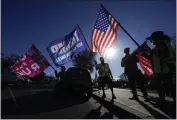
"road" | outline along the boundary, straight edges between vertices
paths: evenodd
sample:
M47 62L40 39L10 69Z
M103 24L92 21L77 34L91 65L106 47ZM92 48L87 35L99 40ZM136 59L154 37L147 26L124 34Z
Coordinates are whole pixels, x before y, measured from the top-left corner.
M1 93L1 112L2 118L8 118L21 119L19 118L28 119L54 119L52 118L59 119L103 119L101 118L110 119L125 119L125 118L129 119L136 118L134 119L143 118L156 118L160 119L167 118L176 118L176 111L175 106L171 108L171 104L168 108L157 108L153 106L150 102L145 102L142 93L138 92L139 101L131 100L127 99L132 96L131 90L124 89L120 89L114 88L114 91L117 98L112 103L109 98L111 98L111 93L109 89L105 91L107 96L105 99L109 102L104 102L105 100L101 98L96 97L90 98L92 99L86 100L84 95L74 94L61 94L56 97L51 87L46 88L44 87L28 87L30 86L19 89L14 88L10 89L4 89ZM154 93L149 93L149 98L152 102L157 99L158 95ZM95 91L94 94L98 94L98 96L102 96L102 92ZM167 97L167 100L170 104L172 101L172 99ZM12 96L14 96L16 102L13 101Z
M148 92L148 95L149 101L146 101L143 96L141 92L139 90L138 93L137 91L139 100L138 101L134 100L130 100L129 97L132 97L132 93L128 89L124 89L114 88L114 92L117 98L115 100L114 98L114 103L119 107L123 106L125 110L125 108L131 110L131 109L138 112L133 112L136 113L140 114L142 113L144 117L149 117L149 116L153 118L162 119L166 118L166 119L170 118L175 119L176 117L176 104L174 104L173 99L170 97L166 97L166 105L162 106L155 106L154 102L158 99L158 94L156 93ZM109 90L105 90L106 96L105 100L106 99L111 100L112 96L111 91ZM94 94L96 94L98 96L102 97L103 94L102 91L95 91Z
M110 119L118 119L115 115L110 112L98 102L94 99L92 98L87 101L84 96L83 96L76 94L62 94L57 97L55 95L53 91L53 89L38 89L32 88L34 89L10 89L12 93L15 98L16 102L19 107L17 107L12 98L9 90L7 89L6 89L2 91L1 110L1 115L2 119L4 118L8 118L21 119L19 118L28 119L53 119L51 118L60 119L103 119L101 118Z

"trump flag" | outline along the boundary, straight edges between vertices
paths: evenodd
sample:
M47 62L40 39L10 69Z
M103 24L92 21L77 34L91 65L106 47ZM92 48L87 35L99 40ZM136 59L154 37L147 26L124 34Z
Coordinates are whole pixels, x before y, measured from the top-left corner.
M57 66L55 67L59 67L68 62L75 56L81 52L85 50L88 50L88 47L86 43L83 35L81 30L80 29L78 25L71 33L62 38L51 42L51 43L47 48L47 50L54 63Z
M24 78L32 78L38 75L50 65L48 62L36 47L37 46L33 45L32 46L27 53L12 66L11 67L12 72Z

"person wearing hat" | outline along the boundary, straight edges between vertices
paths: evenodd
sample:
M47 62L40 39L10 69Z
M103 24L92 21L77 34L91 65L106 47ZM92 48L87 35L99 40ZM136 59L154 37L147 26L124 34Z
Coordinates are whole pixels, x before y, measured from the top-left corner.
M173 74L174 71L176 71L175 53L170 44L170 37L166 35L165 35L163 31L156 31L152 33L150 37L146 38L148 40L153 44L153 47L150 54L149 53L149 57L151 60L153 75L153 80L156 85L156 89L159 95L159 100L155 103L162 105L165 103L165 90L169 91L172 95L175 102L176 100L176 90L175 86L172 82Z
M132 57L132 55L130 53L130 48L126 48L124 49L125 57L123 57L121 63L121 67L124 67L124 73L128 76L128 80L129 80L133 96L134 97L132 97L128 99L136 100L138 99L137 95L136 86L136 82L139 86L141 91L142 92L145 99L148 100L147 96L148 96L144 82L144 77L140 69L139 70L137 64L138 60L137 57Z
M103 95L102 97L105 98L106 96L104 89L104 88L107 83L110 89L111 89L112 95L112 99L116 99L116 97L113 91L113 86L112 81L113 77L110 69L108 63L106 63L104 62L104 58L102 57L100 57L100 61L101 63L97 65L97 62L96 65L96 70L98 70L99 75L98 79L99 79L100 86L102 87Z

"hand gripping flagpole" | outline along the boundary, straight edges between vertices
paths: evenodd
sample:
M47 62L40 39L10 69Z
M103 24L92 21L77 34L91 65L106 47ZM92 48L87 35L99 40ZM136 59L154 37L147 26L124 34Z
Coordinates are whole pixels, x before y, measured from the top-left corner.
M136 41L127 31L128 30L124 30L126 29L119 23L121 22L119 22L115 19L116 22L120 24L119 25L122 29L131 39L140 49L140 46ZM112 16L104 7L103 5L100 6L108 13Z

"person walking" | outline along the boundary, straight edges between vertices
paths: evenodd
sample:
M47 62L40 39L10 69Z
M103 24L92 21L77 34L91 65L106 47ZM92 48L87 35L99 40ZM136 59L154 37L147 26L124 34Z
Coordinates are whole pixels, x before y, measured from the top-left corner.
M99 82L102 88L103 94L102 98L105 98L106 96L104 88L107 83L108 85L108 86L110 89L112 93L112 99L116 99L116 97L113 91L113 85L112 80L113 78L112 73L109 67L108 63L106 63L104 62L104 58L102 57L100 57L100 61L101 63L97 65L97 62L96 65L96 70L98 70L99 76Z
M140 69L139 71L137 64L138 60L137 57L133 57L130 53L130 48L126 48L124 49L125 57L123 57L121 63L121 67L124 67L124 73L128 76L128 80L129 80L133 96L134 97L132 97L128 99L134 100L138 100L136 88L136 82L138 86L139 85L141 92L142 92L145 99L148 100L148 99L147 95L148 96L144 82L144 77L141 71Z
M155 103L158 105L163 105L165 102L165 90L171 93L173 97L174 101L176 101L176 87L174 83L173 85L173 79L174 71L176 74L176 63L175 52L172 48L170 44L170 37L166 35L165 35L163 31L156 31L152 33L150 37L146 38L148 40L153 44L153 47L149 55L144 55L150 59L151 59L152 68L153 74L153 80L156 86L156 89L159 95L159 100Z

